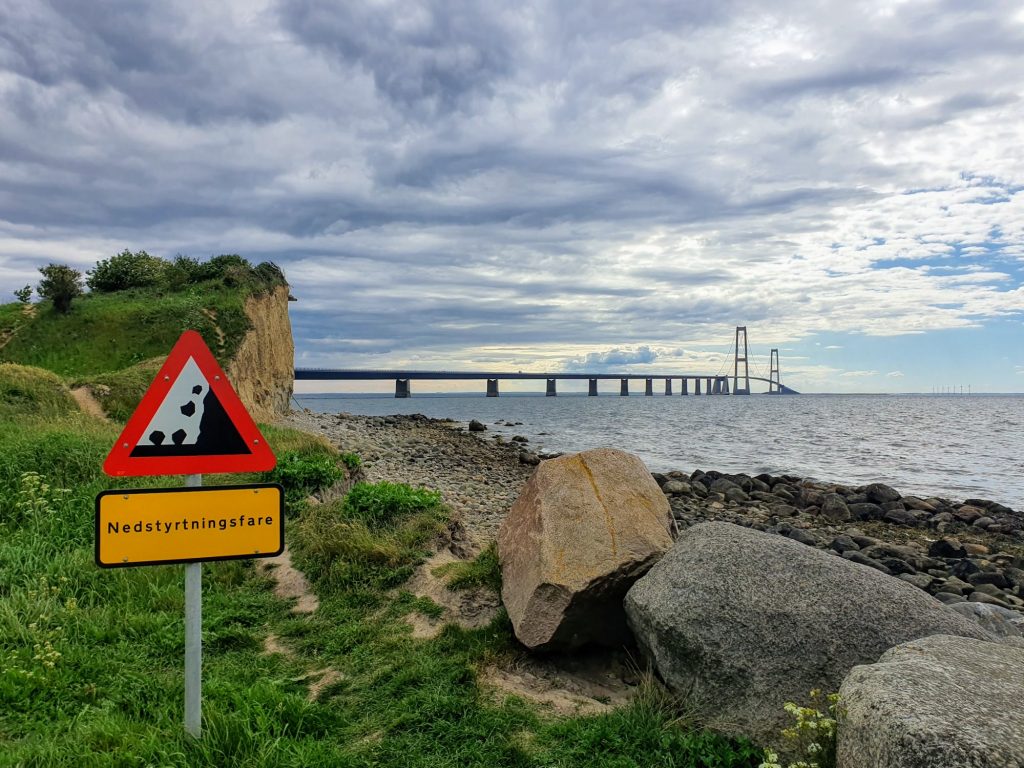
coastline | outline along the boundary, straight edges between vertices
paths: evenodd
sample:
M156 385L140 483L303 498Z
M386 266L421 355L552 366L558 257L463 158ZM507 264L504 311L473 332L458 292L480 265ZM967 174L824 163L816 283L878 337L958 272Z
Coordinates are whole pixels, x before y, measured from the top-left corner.
M790 538L907 581L948 604L964 603L959 611L976 614L996 612L1024 622L1024 514L991 500L909 496L880 483L854 487L789 475L754 475L700 470L652 473L669 500L677 529L710 520L729 522ZM469 432L465 423L427 418L421 415L367 416L317 413L307 409L290 413L284 424L323 435L341 450L360 454L366 481L388 481L435 489L454 513L459 526L452 547L457 556L470 557L496 538L497 530L537 461L527 442L510 440L487 430Z

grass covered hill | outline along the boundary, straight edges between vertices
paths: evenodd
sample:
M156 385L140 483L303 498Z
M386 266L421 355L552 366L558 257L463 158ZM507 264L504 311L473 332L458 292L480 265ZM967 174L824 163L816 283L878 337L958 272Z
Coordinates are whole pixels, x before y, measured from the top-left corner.
M240 256L222 255L204 263L181 257L169 262L153 257L126 252L119 257L142 255L151 265L151 274L102 284L92 280L97 270L89 271L88 279L98 286L73 301L69 313L60 313L50 299L33 304L14 302L0 306L0 362L12 362L45 368L65 377L79 377L122 370L143 361L166 354L183 330L196 329L219 358L231 358L250 326L243 309L247 297L286 284L281 270L269 262L254 266ZM115 257L107 262L99 262L97 269L119 259Z
M11 302L0 306L0 361L43 368L64 378L71 386L86 385L102 396L103 407L113 419L127 419L177 338L187 329L197 330L222 364L233 357L251 325L244 308L251 296L264 294L286 284L282 271L270 262L254 266L238 255L223 255L202 263L182 256L168 262L143 252L126 252L98 263L85 277L92 290L73 298L68 312L61 312L57 303L49 298L35 303Z

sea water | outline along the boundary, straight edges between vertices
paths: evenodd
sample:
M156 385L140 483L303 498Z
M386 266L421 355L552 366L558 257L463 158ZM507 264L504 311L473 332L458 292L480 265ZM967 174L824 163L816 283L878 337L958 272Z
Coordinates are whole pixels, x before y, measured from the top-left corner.
M406 400L377 395L296 395L297 403L316 412L380 415L417 413L464 422L476 418L488 426L487 434L524 435L535 452L572 452L609 445L641 456L652 471L711 469L727 472L789 474L854 485L883 481L903 493L960 500L972 497L990 499L1019 510L1024 509L1024 395L891 395L697 396L633 395L626 397L603 393L597 398L572 393L551 397L512 394L490 399L477 395L417 395ZM515 426L501 426L497 422L522 422Z

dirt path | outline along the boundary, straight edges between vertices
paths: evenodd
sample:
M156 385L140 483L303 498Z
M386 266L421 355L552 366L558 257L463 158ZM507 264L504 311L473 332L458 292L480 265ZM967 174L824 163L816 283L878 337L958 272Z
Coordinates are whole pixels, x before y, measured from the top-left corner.
M296 601L290 610L294 614L313 614L319 607L319 600L302 572L293 567L290 552L286 545L282 554L272 558L261 559L257 561L259 569L270 576L275 583L274 590L275 595L282 599Z
M106 422L110 421L99 402L93 395L91 389L85 385L71 390L71 394L78 404L82 411L96 418Z

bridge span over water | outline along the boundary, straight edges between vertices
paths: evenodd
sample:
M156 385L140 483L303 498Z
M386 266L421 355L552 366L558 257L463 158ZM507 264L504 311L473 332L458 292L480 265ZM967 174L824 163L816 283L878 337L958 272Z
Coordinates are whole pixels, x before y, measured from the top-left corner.
M768 386L767 394L797 394L794 390L765 378L755 376L741 377L730 386L730 376L710 376L694 374L657 374L575 373L560 372L555 373L407 370L355 370L299 368L295 370L295 380L332 380L355 381L395 380L395 397L406 398L412 395L411 384L412 380L486 380L486 396L499 397L499 380L544 380L546 384L546 396L557 395L556 381L561 380L589 380L588 396L598 396L597 381L602 380L620 380L620 396L629 396L629 381L634 380L645 380L645 396L654 395L654 380L664 380L664 395L673 395L673 381L680 381L680 395L687 395L691 393L695 395L751 394L749 381L765 382Z
M485 380L487 397L499 397L499 380L544 380L546 384L546 396L557 395L556 381L561 380L589 380L588 396L598 396L598 380L620 380L620 396L629 396L629 380L645 380L645 396L654 395L654 380L664 380L664 395L673 395L673 380L680 381L680 395L688 395L692 389L693 395L751 395L751 380L768 384L766 394L799 394L794 390L785 386L780 379L777 349L772 349L769 378L750 375L747 358L746 326L736 327L733 375L714 375L686 373L653 374L566 372L516 372L409 370L373 370L296 368L295 380L319 380L352 381L395 380L395 398L408 398L412 395L411 384L412 380Z

